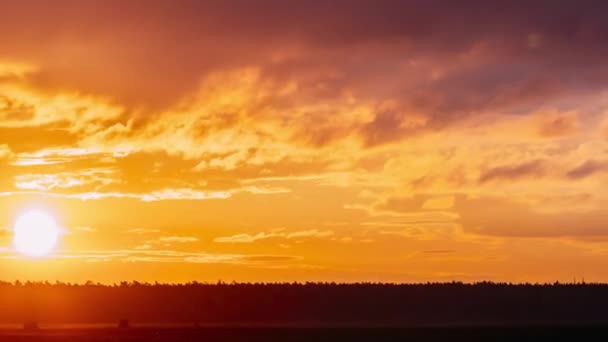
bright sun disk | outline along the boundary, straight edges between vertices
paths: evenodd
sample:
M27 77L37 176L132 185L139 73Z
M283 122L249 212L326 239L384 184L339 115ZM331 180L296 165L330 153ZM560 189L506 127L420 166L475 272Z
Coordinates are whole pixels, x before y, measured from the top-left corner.
M20 253L28 256L37 257L45 256L53 250L58 240L60 231L53 217L42 211L27 211L19 216L16 220L13 227L14 236L13 237L13 242L16 250Z

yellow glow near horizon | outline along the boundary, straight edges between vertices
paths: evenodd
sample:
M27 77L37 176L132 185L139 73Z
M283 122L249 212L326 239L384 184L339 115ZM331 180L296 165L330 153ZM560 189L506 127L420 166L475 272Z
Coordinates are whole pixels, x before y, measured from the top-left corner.
M42 211L35 211L31 210L21 214L16 220L13 227L14 234L13 239L13 243L17 251L21 254L33 257L42 257L49 254L53 250L57 243L59 236L59 229L53 217L47 213Z
M262 7L238 0L228 9L221 1L105 1L102 6L90 1L0 1L0 280L120 283L129 280L141 282L338 282L440 282L445 281L570 282L574 277L608 283L608 191L608 68L604 68L608 22L592 16L600 7L557 4L541 10L513 4L496 11L492 6L463 6L461 11L442 6L413 6L407 1L352 1L336 7L308 0L291 7L274 0ZM545 18L573 12L572 32ZM35 210L49 215L44 224L23 224ZM451 27L464 17L468 25L460 31Z

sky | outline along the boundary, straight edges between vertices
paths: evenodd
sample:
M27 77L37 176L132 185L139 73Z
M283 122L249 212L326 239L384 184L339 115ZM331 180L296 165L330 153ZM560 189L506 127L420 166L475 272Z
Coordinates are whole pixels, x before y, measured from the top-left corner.
M32 1L3 0L0 15L0 269L1 279L118 282L124 280L175 282L196 281L373 281L404 282L493 280L519 282L608 281L608 193L604 189L608 179L608 2L603 1L412 1L382 0L288 1L268 0ZM36 209L50 213L63 230L53 254L37 259L18 254L12 244L13 224L21 213Z

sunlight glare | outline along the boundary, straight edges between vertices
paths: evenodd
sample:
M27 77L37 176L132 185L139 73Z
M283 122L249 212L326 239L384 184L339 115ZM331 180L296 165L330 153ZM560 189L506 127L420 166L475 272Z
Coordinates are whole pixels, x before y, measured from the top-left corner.
M14 246L19 253L33 257L41 257L50 253L57 243L59 235L59 229L53 217L47 213L40 211L27 211L19 216L16 220L13 227L14 234L13 239Z

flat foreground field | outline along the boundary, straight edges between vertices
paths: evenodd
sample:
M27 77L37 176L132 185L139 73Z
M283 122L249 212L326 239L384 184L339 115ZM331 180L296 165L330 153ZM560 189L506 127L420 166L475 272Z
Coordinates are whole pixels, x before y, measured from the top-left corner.
M276 341L438 341L446 342L459 341L551 341L568 339L573 341L604 340L608 337L608 326L530 327L487 327L381 327L368 328L346 327L327 328L279 327L215 327L193 328L133 328L127 329L107 328L85 329L43 329L35 331L28 331L13 329L0 330L0 342L51 341L62 341L93 342L97 341L116 342L127 341L131 342L158 341L263 341L271 342Z

